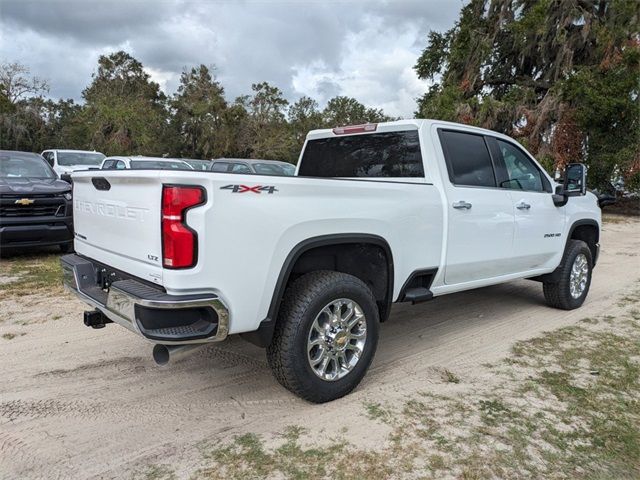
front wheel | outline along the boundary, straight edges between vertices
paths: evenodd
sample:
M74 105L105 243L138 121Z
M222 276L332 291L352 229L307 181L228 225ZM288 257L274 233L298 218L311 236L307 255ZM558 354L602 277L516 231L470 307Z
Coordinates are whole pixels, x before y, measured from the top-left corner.
M545 282L543 285L543 291L547 304L552 307L567 310L571 310L580 307L585 300L590 287L593 265L591 250L585 242L578 240L570 240L564 253L561 264L558 268L559 274L557 282Z
M311 402L322 403L342 397L352 391L364 376L374 356L378 341L379 317L377 306L372 293L366 284L356 277L344 273L329 271L317 271L302 276L287 289L276 325L273 340L267 348L267 359L276 379L286 388L295 394Z

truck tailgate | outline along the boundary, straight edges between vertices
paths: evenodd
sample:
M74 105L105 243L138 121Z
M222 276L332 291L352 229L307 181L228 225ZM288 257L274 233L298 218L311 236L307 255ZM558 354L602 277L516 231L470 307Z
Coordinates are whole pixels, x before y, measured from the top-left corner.
M161 206L162 182L155 173L148 172L144 175L102 172L74 174L73 179L75 248L78 253L94 259L149 281L162 284Z

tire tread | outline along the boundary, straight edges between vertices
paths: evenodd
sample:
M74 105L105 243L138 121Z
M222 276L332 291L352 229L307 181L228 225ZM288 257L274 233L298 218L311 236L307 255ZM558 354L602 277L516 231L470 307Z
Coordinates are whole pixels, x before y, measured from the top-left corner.
M558 272L560 280L557 282L543 282L543 291L546 302L550 307L566 310L570 310L580 307L587 293L579 303L571 297L568 285L574 258L580 253L585 253L589 264L589 268L592 269L592 263L591 252L588 246L584 241L578 240L569 240L561 261ZM586 292L588 291L588 284Z
M371 302L375 305L375 299L369 288L358 278L341 272L320 270L306 274L296 280L287 288L281 305L272 340L267 349L267 359L274 376L281 385L295 394L306 400L318 403L326 401L321 393L308 388L296 374L294 367L295 363L302 360L291 353L297 335L301 326L301 322L296 320L302 319L309 306L319 295L338 284L360 289L364 288L370 298ZM357 386L357 382L353 387Z

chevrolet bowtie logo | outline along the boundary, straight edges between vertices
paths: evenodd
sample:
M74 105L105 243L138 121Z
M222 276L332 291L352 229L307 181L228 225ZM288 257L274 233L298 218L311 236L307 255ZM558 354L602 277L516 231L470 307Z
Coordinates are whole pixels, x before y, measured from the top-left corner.
M23 198L18 200L17 201L16 199L15 204L18 204L24 206L32 204L36 201L35 200L27 198Z

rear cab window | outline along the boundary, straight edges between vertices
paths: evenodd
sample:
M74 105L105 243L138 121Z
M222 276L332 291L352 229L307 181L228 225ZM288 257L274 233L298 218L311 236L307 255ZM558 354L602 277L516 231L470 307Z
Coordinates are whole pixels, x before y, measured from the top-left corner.
M397 178L421 177L425 175L420 147L418 130L403 130L398 131L369 133L311 139L307 141L299 167L298 176L317 177L366 178L378 178L382 177Z

